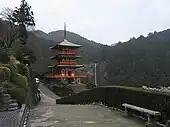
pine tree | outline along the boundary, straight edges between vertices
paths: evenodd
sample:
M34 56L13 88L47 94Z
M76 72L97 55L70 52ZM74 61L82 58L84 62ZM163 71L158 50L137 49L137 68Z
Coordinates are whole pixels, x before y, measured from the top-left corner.
M33 11L31 11L31 6L29 6L27 2L24 0L22 0L19 8L15 7L15 10L13 10L9 8L4 8L2 12L0 14L4 20L6 20L9 26L9 27L4 33L1 37L0 35L0 47L6 48L10 48L15 41L19 39L21 42L21 44L26 44L27 38L28 38L28 34L27 30L29 27L33 27L35 26L34 17Z
M18 8L16 7L13 13L12 20L14 23L15 24L19 26L19 39L21 40L22 44L26 44L26 39L27 41L28 35L27 28L31 26L35 26L34 17L33 11L31 11L31 6L29 6L27 2L24 0L22 0L21 3L20 7Z

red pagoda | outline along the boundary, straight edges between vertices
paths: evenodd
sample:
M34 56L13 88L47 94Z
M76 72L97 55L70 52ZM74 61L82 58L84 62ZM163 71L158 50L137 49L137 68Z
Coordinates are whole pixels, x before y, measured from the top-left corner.
M81 74L76 72L76 69L79 68L83 67L83 65L79 65L76 60L82 56L78 56L78 51L77 51L81 46L82 45L75 44L71 42L69 42L66 38L66 26L65 24L64 31L64 39L63 41L58 43L54 46L49 49L56 50L57 50L57 54L54 56L50 58L56 60L56 64L54 66L50 66L48 67L52 69L52 73L47 75L47 78L58 79L59 79L63 80L68 81L69 84L75 82L80 82L80 78L85 78L86 76L85 74Z

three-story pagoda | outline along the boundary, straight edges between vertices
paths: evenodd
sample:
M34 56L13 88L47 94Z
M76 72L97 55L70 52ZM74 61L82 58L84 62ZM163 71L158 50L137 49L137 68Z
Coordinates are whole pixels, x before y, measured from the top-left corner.
M78 55L78 48L82 47L80 46L82 45L75 44L71 42L69 42L66 38L66 26L65 24L64 35L64 39L63 41L58 43L54 46L49 49L56 50L57 50L57 54L50 58L56 60L56 64L54 66L50 66L48 67L52 69L52 73L47 75L47 79L48 78L56 79L67 80L69 84L70 83L78 81L80 81L80 78L84 78L87 76L84 74L76 73L76 69L79 68L83 67L83 65L78 64L77 59L81 57L81 56Z

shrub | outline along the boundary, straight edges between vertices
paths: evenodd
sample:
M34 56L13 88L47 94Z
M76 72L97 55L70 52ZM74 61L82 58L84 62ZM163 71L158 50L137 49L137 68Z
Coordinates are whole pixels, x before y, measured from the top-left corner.
M24 66L26 65L20 64L18 66L18 73L27 77L28 79L29 75L29 71L28 67Z
M13 98L17 100L17 102L22 103L20 104L24 104L26 101L27 95L28 97L28 92L24 90L26 89L16 87L14 86L15 87L8 88L8 92L11 96Z
M11 94L12 98L15 98L18 102L22 104L23 103L25 103L26 97L27 99L29 89L28 84L27 77L22 75L18 73L16 72L18 72L17 68L10 64L0 64L0 76L5 76L7 80L9 81L5 83L4 88L5 86L8 90L9 94Z
M13 66L14 65L8 64L0 64L1 67L5 67L9 68L11 73L10 80L13 81L14 81L14 80L16 76L17 70L18 69Z
M15 76L14 82L17 86L23 88L27 91L28 91L28 84L27 77L26 76L22 76L21 74L16 73L16 78Z
M4 80L2 81L7 80L9 81L11 76L11 72L9 68L7 67L0 66L0 72L1 70L0 74L1 73L0 77L4 78L2 79Z
M72 96L73 92L73 91L70 87L66 86L58 87L60 86L52 86L48 88L52 89L50 90L52 91L56 94L60 96L69 96L71 94Z
M4 71L0 69L0 82L3 82L5 79L5 72Z
M5 52L0 51L0 60L1 62L6 64L7 62L8 64L9 59L8 54Z

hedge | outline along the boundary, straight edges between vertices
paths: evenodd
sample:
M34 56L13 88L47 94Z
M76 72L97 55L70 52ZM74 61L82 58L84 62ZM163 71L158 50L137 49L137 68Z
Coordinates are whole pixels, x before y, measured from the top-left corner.
M1 78L4 78L1 80L5 81L3 80L10 80L11 74L11 72L9 68L7 67L0 66L0 71L1 75L0 73Z
M55 85L57 86L48 86L48 88L56 94L62 97L65 96L69 96L71 94L72 96L73 92L73 91L70 87L66 86L62 86L62 87Z
M22 104L26 103L26 99L28 96L28 92L25 91L25 89L17 87L10 87L12 88L8 88L8 92L11 96L13 98L17 100L17 102L21 103Z
M15 78L16 76L17 71L18 73L17 67L16 69L13 65L9 64L0 64L0 67L6 67L10 69L11 73L10 79L12 82Z
M16 78L15 76L14 82L17 86L23 88L27 91L28 91L29 87L28 89L28 84L27 77L19 74L17 72L16 74Z
M27 79L29 75L29 71L28 67L24 66L26 65L20 64L16 67L18 67L18 73L27 77Z
M153 110L160 111L161 113L161 117L159 121L162 123L165 123L169 118L170 120L170 94L166 92L158 92L154 91L144 90L142 88L138 88L121 86L110 86L112 87L106 86L108 87L101 87L90 90L88 90L72 96L66 97L56 100L56 103L63 104L88 104L94 102L101 102L106 105L124 110L123 106L122 108L122 103L127 103L141 107Z
M4 84L8 91L11 95L14 98L19 102L22 104L23 103L25 103L25 101L28 95L29 91L28 82L27 77L22 75L18 73L16 72L18 72L17 68L10 64L0 64L0 75L3 75L7 77L7 82Z

